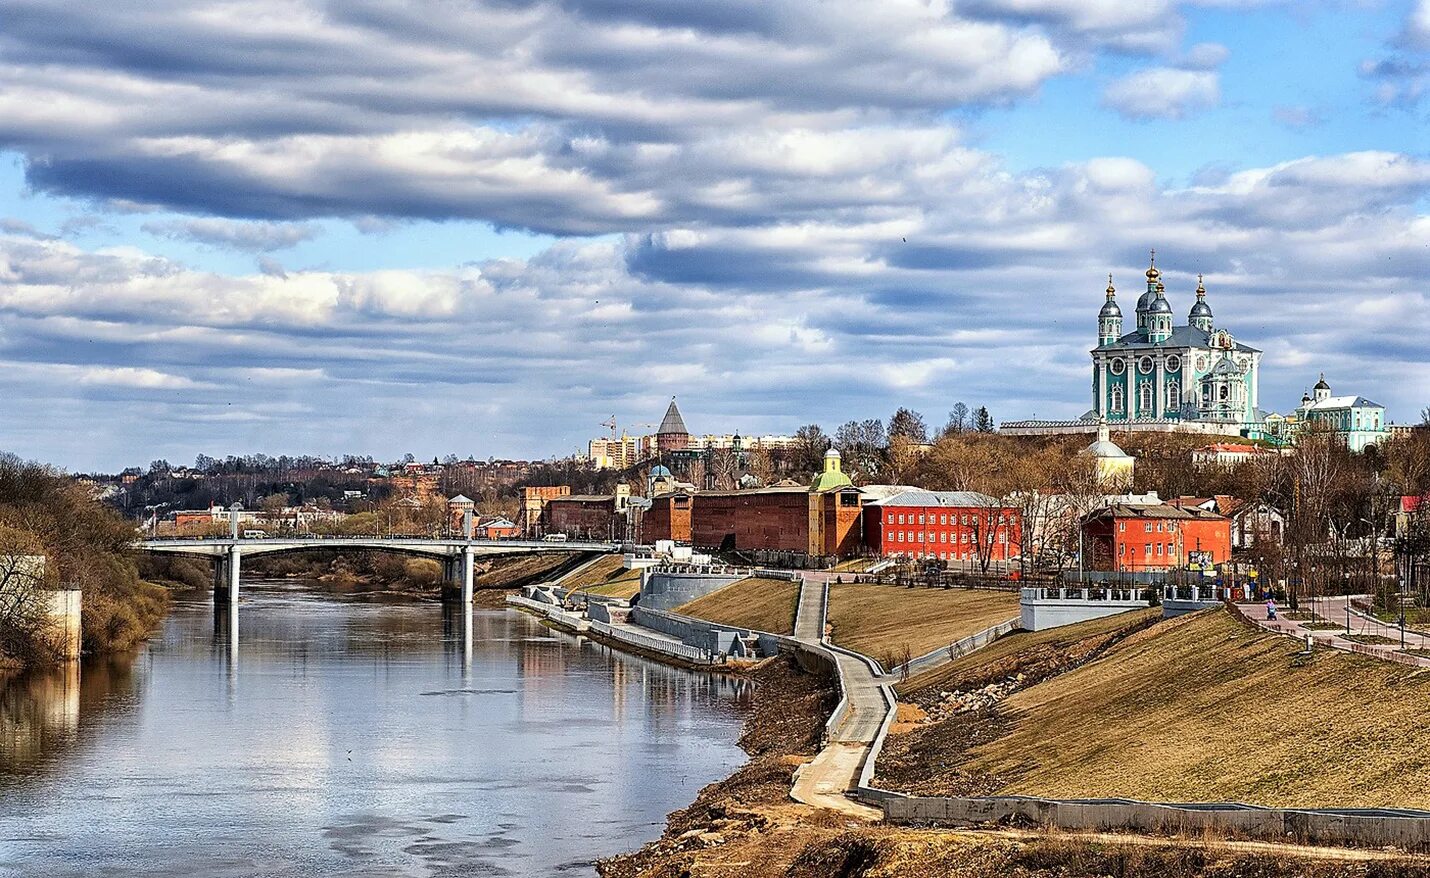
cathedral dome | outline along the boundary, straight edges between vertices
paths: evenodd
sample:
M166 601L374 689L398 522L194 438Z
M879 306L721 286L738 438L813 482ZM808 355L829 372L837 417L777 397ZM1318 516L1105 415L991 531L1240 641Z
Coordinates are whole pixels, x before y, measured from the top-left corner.
M1150 305L1148 309L1150 313L1159 314L1171 314L1172 310L1170 305L1164 295L1156 295Z
M1329 391L1331 388L1324 378L1324 374L1322 373L1318 381L1313 388L1315 390L1322 390Z
M1109 298L1100 309L1099 314L1099 318L1122 318L1122 313L1120 307L1114 299Z
M1208 304L1204 301L1198 300L1192 307L1189 313L1189 318L1205 317L1210 318L1214 316Z

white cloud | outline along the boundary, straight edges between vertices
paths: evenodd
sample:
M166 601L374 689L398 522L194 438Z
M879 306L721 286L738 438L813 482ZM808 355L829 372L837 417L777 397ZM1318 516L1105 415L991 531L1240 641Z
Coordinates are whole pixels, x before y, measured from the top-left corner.
M292 247L316 237L319 231L316 226L307 223L251 222L213 218L195 218L191 219L156 221L143 224L143 230L160 237L188 240L209 245L253 252L269 252Z
M1215 107L1221 102L1219 75L1215 71L1160 67L1154 67L1135 72L1110 83L1103 93L1103 103L1125 116L1135 119L1167 118L1180 119L1199 111Z

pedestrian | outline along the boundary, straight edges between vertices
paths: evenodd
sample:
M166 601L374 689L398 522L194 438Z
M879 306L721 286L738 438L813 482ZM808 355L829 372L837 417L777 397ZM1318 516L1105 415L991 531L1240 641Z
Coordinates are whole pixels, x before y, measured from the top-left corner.
M1267 621L1273 621L1277 620L1277 608L1274 598L1269 598L1266 602Z

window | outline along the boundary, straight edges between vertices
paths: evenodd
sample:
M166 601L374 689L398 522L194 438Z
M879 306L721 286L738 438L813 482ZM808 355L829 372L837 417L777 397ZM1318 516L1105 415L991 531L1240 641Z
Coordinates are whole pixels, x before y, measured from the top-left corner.
M1154 365L1153 359L1148 356L1143 356L1138 362L1138 369L1144 375L1149 374L1153 371Z
M1145 521L1144 524L1146 533L1150 533L1153 532L1153 526L1151 521Z
M1139 410L1142 414L1153 409L1153 392L1151 382L1142 382L1139 386Z
M1181 393L1180 386L1175 380L1168 383L1166 396L1168 408L1180 408L1181 404Z
M1126 532L1126 521L1122 522L1119 522L1119 532Z
M1144 546L1144 557L1150 558L1152 553L1152 547L1150 543L1146 543Z
M1163 547L1161 543L1157 543L1156 546L1156 554L1160 557L1163 553Z
M1121 413L1124 409L1124 392L1122 386L1114 386L1111 391L1111 411Z
M924 534L920 531L917 536L918 542L923 543L924 541Z
M918 524L923 525L925 522L925 517L922 513L918 515Z
M1173 354L1167 357L1166 361L1166 368L1170 371L1177 371L1181 366L1181 361L1178 355Z
M1126 367L1125 361L1119 358L1115 358L1111 360L1110 365L1111 372L1115 375L1122 375Z
M940 514L940 524L945 525L948 523L946 514Z

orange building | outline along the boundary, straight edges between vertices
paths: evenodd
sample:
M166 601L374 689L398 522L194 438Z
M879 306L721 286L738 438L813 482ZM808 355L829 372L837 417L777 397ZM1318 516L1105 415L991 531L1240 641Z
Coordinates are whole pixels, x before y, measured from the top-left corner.
M1091 513L1083 522L1085 547L1090 559L1092 569L1125 572L1161 571L1182 568L1195 564L1203 567L1223 563L1231 558L1230 519L1204 509L1161 504L1117 503Z

